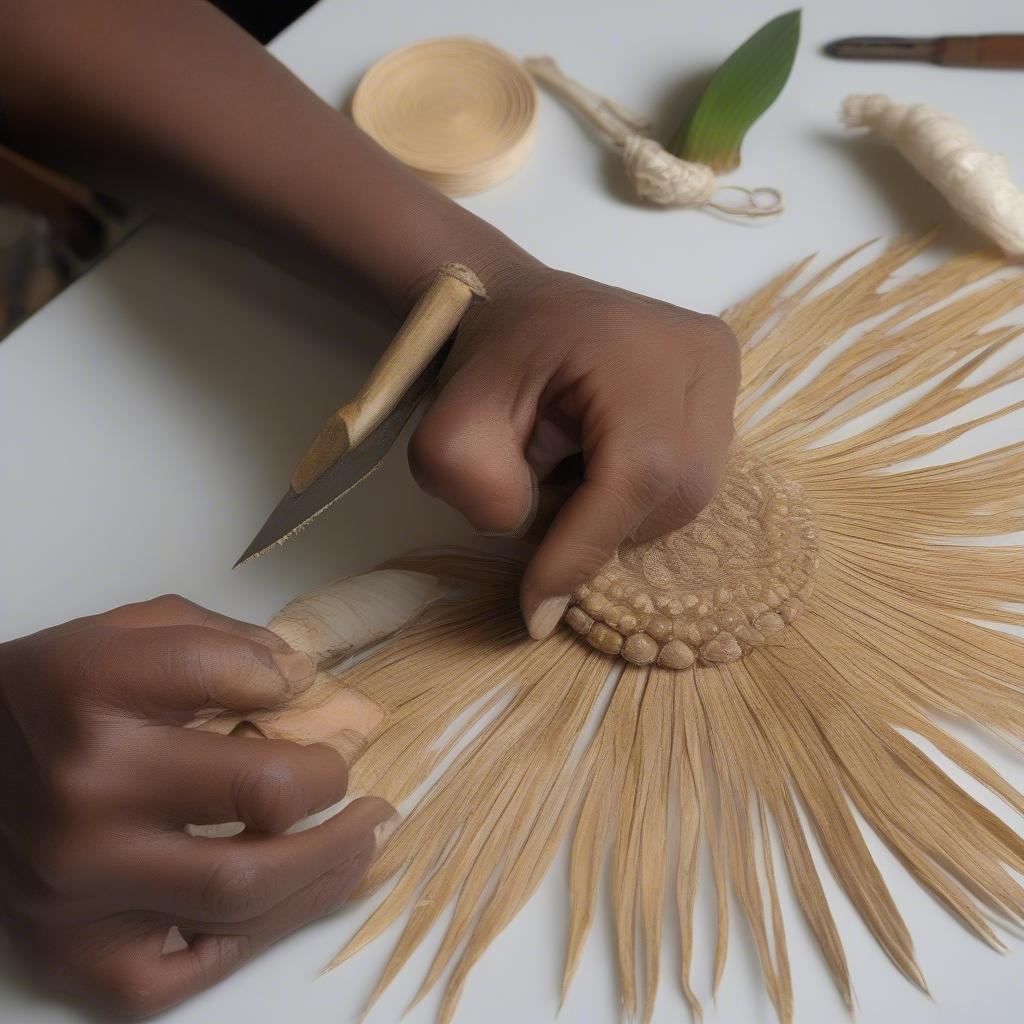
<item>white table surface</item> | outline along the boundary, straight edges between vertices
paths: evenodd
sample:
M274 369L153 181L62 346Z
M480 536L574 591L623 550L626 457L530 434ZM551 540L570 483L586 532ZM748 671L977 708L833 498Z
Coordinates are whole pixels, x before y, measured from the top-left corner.
M175 590L229 614L261 621L294 593L421 543L470 539L458 516L416 492L399 450L372 480L281 551L233 573L230 566L278 498L294 461L320 422L362 378L388 328L227 246L162 225L150 225L0 345L0 446L4 493L0 511L0 640L123 602ZM466 204L552 264L697 308L718 311L809 251L833 255L869 238L948 224L941 246L956 253L979 243L892 152L843 135L836 114L846 93L879 91L932 103L968 120L986 143L1003 150L1024 180L1024 74L941 69L923 65L838 63L819 56L819 44L843 34L1010 31L1023 28L1014 0L866 0L860 3L808 3L801 49L792 80L781 99L747 140L736 183L781 187L788 207L779 223L746 228L699 213L647 209L625 200L615 161L556 103L544 96L535 155L511 182ZM475 33L519 55L550 53L576 78L637 109L655 113L664 137L689 81L781 8L779 1L535 0L498 3L323 0L273 44L272 50L333 105L343 104L364 68L387 50L429 36ZM915 991L889 966L844 898L826 881L850 960L862 1022L1019 1022L1024 1014L1024 950L1011 938L1011 955L1001 959L963 931L873 842L913 934L935 1003ZM165 1016L176 1024L239 1019L256 1024L354 1021L391 946L385 940L321 980L314 976L364 913L355 909L304 930L214 990ZM457 1018L462 1022L544 1022L555 1015L565 933L565 864L558 860L536 897L500 937L471 977ZM605 907L560 1020L596 1024L619 1019ZM725 982L706 1019L750 1024L773 1019L745 934L736 928ZM787 915L799 1021L847 1020L800 919ZM25 985L13 964L0 955L0 1022L35 1024L94 1019ZM433 953L428 942L379 1004L370 1021L396 1021ZM675 978L675 943L669 928L656 1021L688 1020ZM697 952L693 984L708 998L710 938ZM1014 781L1024 785L1020 763L987 745L984 750ZM414 1024L434 1020L436 993L407 1018ZM705 899L698 908L697 934L710 934L714 913Z

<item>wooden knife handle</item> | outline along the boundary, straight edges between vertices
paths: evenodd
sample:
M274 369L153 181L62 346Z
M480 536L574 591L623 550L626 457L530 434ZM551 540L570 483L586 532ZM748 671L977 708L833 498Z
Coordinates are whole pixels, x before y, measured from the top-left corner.
M291 487L297 493L302 493L345 453L359 445L393 410L398 402L451 335L475 296L486 298L486 290L473 271L461 264L449 263L439 268L432 283L416 303L355 399L340 408L328 419L292 474Z
M934 58L934 63L951 66L990 68L1024 68L1024 35L1005 34L1005 35L961 36L943 37L937 40L937 47Z

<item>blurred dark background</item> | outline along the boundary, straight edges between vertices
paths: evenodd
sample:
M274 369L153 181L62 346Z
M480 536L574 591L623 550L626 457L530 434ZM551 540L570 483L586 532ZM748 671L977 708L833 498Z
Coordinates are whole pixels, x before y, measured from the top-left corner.
M214 4L259 40L263 43L267 43L299 16L315 4L315 0L267 0L267 2L249 2L249 0L211 0Z
M114 198L97 194L0 146L0 339L123 240L144 218ZM267 43L315 3L315 0L211 0L219 8L262 43Z

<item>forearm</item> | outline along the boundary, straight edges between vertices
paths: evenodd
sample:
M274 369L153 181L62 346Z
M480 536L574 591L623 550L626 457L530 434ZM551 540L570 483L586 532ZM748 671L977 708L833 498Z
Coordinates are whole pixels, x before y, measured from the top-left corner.
M393 308L402 309L436 265L451 259L471 262L483 278L499 279L530 258L499 232L435 191L390 157L344 117L318 98L283 66L209 4L195 0L0 0L0 100L9 140L22 151L100 187L160 211L185 218L325 281L350 272L378 291Z

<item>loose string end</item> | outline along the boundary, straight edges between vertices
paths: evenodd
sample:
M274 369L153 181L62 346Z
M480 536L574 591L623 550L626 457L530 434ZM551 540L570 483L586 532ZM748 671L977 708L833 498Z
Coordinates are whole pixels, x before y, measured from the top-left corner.
M719 186L718 191L731 191L743 193L747 198L745 203L733 204L708 201L705 206L727 215L751 218L778 216L784 211L783 193L772 187L760 187L752 189L734 185Z

